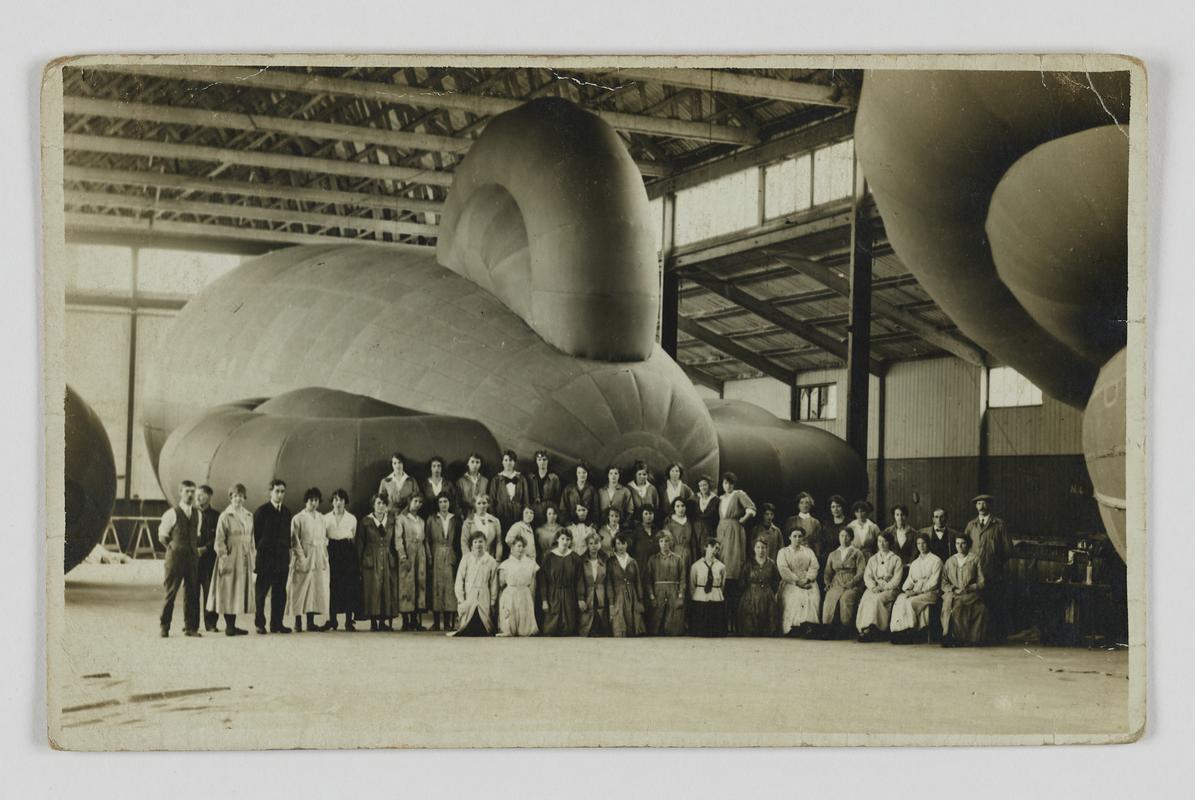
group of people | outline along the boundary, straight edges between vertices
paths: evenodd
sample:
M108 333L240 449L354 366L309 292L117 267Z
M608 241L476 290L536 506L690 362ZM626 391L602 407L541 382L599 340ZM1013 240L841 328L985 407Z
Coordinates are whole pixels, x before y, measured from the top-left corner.
M690 488L681 465L671 464L657 487L643 461L635 464L628 484L617 467L609 467L601 486L591 482L588 465L578 465L566 486L551 469L547 452L535 453L536 471L520 474L515 453L506 451L498 474L486 477L479 454L469 456L466 473L454 482L444 475L444 460L433 457L422 481L409 474L398 452L360 519L348 510L348 493L337 489L325 514L320 489L308 489L297 514L285 505L286 483L271 481L269 500L250 514L244 485L234 485L222 514L211 508L212 489L183 481L177 505L164 513L158 535L167 548L161 634L168 637L177 593L184 591L184 633L199 637L200 608L206 630L213 633L223 615L226 636L244 635L236 616L252 614L258 634L337 630L340 616L349 632L368 619L370 630L423 630L429 613L432 629L455 635L637 636L646 635L856 637L861 641L923 642L937 626L946 645L983 644L997 630L1006 562L1011 544L1002 521L990 514L991 495L975 496L976 516L961 533L948 527L944 509L934 510L932 527L914 530L904 505L892 507L892 525L881 531L866 500L855 502L848 520L845 499L833 495L824 521L813 516L814 497L801 492L795 514L777 526L773 504L756 505L728 471L717 486L705 475Z

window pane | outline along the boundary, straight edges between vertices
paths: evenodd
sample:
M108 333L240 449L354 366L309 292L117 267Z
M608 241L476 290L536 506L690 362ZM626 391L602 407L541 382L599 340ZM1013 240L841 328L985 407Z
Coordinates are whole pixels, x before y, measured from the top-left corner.
M138 268L138 291L143 293L177 295L189 297L195 295L209 283L240 264L242 258L236 255L218 254L155 249L140 250Z
M650 216L652 220L652 230L657 254L661 251L663 238L663 202L662 198L657 198L649 201Z
M679 246L755 226L758 219L759 168L750 168L677 193L676 200L675 240Z
M812 156L807 153L794 160L795 170L794 180L796 192L795 209L801 211L810 208L812 204Z
M94 292L129 297L132 290L132 272L131 249L123 246L83 245L67 245L65 249L67 276L67 291Z
M1032 406L1040 406L1043 401L1041 390L1011 367L997 367L989 370L989 406L994 408Z
M813 162L813 204L818 205L850 196L853 190L853 140L847 140L815 151Z
M765 217L769 219L792 213L796 210L796 162L790 159L768 166L765 170Z

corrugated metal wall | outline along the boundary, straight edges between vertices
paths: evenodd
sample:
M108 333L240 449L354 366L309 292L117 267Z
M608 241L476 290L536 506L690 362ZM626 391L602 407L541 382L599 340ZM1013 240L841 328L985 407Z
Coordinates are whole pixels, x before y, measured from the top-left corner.
M915 458L979 456L981 369L955 358L893 363L885 377L885 416L883 457L888 460Z

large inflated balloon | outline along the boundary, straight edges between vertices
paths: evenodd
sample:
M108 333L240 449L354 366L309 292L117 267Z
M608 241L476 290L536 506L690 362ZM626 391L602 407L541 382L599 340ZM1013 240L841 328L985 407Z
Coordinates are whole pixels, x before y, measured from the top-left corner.
M620 137L603 120L562 99L539 99L492 119L455 176L441 223L437 260L491 292L535 329L550 344L569 355L606 360L644 360L654 351L659 292L653 227L641 176Z
M1082 437L1085 458L1101 516L1110 539L1123 558L1126 554L1126 477L1125 466L1126 450L1127 350L1121 350L1101 371L1084 415Z
M64 471L65 517L64 571L69 571L86 557L99 541L110 519L116 492L116 474L113 454L108 436L98 415L71 387L67 386L65 397L65 467Z
M1129 73L1064 73L952 71L868 71L865 76L855 130L857 155L882 215L887 235L898 255L938 305L969 338L1021 372L1050 395L1075 407L1084 407L1101 364L1062 341L1022 305L998 273L984 232L994 191L1015 163L1035 148L1064 136L1115 122L1128 123Z
M1048 332L1095 364L1103 364L1126 343L1127 271L1128 140L1122 127L1103 126L1053 140L1033 149L1011 166L994 191L986 226L997 272L1019 302Z

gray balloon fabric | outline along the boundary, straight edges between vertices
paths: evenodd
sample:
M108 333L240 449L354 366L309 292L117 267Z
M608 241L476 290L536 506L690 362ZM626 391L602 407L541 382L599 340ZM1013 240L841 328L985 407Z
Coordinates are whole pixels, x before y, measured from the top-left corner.
M1082 440L1086 464L1091 478L1101 516L1109 538L1122 558L1127 558L1126 498L1127 494L1125 464L1127 445L1126 439L1127 387L1126 378L1127 350L1122 350L1110 360L1100 372L1083 418Z
M114 458L109 438L98 415L71 387L67 385L64 400L65 423L65 465L64 469L65 517L64 571L69 571L84 560L99 541L110 519L116 493L116 474Z

